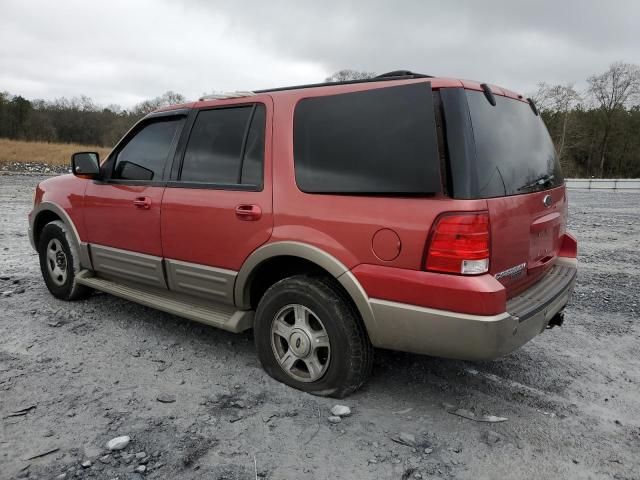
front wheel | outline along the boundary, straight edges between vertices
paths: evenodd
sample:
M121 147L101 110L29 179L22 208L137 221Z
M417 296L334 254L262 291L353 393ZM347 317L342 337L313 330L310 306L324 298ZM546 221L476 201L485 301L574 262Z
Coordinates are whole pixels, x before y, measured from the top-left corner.
M266 372L277 380L295 388L317 395L341 398L353 392L365 382L371 371L373 350L359 315L345 294L332 279L302 275L297 275L277 282L267 290L258 305L255 322L255 342L259 358Z
M54 221L46 224L40 235L38 250L42 275L48 289L55 297L65 300L74 300L86 297L91 293L91 289L77 283L76 276L80 269L78 254L68 236L67 228L62 221Z

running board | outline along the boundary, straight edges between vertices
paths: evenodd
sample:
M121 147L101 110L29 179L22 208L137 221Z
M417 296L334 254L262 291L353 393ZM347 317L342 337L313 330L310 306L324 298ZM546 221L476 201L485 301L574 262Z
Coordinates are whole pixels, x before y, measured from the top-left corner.
M250 311L237 310L234 306L208 302L192 298L166 290L143 286L134 286L95 276L90 270L81 270L76 277L78 283L146 306L235 333L252 328L254 312Z

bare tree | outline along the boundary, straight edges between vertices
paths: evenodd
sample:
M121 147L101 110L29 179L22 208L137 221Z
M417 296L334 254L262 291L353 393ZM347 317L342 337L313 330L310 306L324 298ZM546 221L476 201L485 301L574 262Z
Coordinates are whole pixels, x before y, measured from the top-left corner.
M599 171L600 178L604 175L604 170L608 143L616 117L624 108L638 101L640 94L640 69L639 65L616 62L611 65L607 71L599 75L594 75L588 78L589 88L588 92L596 107L601 111L604 121L604 131L601 143L601 153Z
M153 99L144 101L134 106L132 112L134 115L141 116L145 115L161 107L175 104L184 103L186 100L184 96L178 93L172 91L168 91L160 96Z
M335 82L355 80L363 80L375 77L377 73L371 72L359 71L348 69L343 69L326 78L325 81L328 82Z
M538 110L542 111L542 112L551 110L550 93L549 94L550 85L545 82L539 82L537 85L537 90L529 95L534 102Z
M559 159L562 163L564 149L566 140L570 114L582 100L581 96L575 89L573 83L552 85L543 82L538 84L538 91L532 96L538 108L543 112L548 111L560 114L562 118L562 126L560 135L557 146Z

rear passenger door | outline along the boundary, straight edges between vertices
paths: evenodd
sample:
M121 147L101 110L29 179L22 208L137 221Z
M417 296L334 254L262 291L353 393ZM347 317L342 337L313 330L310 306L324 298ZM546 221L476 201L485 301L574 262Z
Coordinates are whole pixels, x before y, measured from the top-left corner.
M169 286L173 290L225 303L233 303L233 285L236 273L249 254L269 239L272 229L271 152L270 140L272 108L270 98L266 97L249 104L195 109L188 123L189 133L183 136L172 169L172 179L168 183L163 197L161 224L163 249Z

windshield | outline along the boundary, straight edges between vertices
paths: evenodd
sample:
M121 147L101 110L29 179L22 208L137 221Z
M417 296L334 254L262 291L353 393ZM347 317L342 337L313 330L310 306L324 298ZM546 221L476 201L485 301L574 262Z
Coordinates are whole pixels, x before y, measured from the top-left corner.
M496 105L492 107L482 91L466 91L470 114L476 153L475 172L478 198L486 198L529 193L562 185L563 179L555 149L548 132L540 116L535 115L528 103L496 95Z

